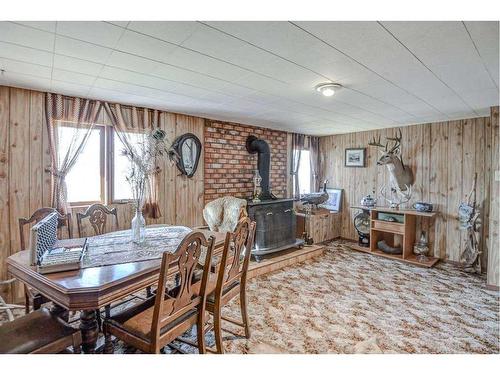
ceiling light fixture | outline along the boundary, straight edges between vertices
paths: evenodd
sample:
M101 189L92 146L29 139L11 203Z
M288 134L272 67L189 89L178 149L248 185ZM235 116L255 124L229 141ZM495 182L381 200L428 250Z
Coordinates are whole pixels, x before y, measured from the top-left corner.
M342 88L342 85L335 83L323 83L316 86L316 91L320 92L323 95L327 97L334 96L335 92Z

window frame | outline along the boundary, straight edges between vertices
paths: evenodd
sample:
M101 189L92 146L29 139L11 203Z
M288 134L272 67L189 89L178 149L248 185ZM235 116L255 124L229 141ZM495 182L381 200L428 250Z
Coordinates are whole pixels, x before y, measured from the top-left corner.
M114 168L115 146L115 135L116 131L112 126L104 124L96 123L93 128L93 130L99 130L100 150L99 157L100 163L100 200L92 201L78 201L72 202L68 201L69 206L72 208L89 206L96 203L100 203L105 205L110 204L127 204L133 202L133 198L127 199L114 199L114 192L115 172ZM67 126L72 122L61 121L61 125Z
M108 172L108 190L107 199L110 204L124 204L131 203L135 200L133 198L127 199L115 199L114 194L115 171L114 167L115 149L115 135L116 131L113 127L109 126L108 137L108 142L109 156L107 162ZM139 131L135 133L140 133Z
M100 149L99 154L99 160L100 176L99 180L100 186L100 200L92 201L68 201L68 205L72 208L74 207L87 206L97 203L105 204L106 192L106 183L105 179L106 173L105 157L106 151L106 126L101 124L95 124L92 129L92 131L97 130L99 131L99 145ZM72 122L66 121L60 121L58 125L59 126L71 127Z

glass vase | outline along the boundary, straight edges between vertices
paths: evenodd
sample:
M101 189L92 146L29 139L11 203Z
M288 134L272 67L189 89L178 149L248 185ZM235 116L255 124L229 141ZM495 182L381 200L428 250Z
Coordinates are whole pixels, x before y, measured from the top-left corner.
M145 229L146 223L142 213L142 210L138 209L137 208L135 215L132 220L131 223L132 241L139 244L144 243L145 239Z

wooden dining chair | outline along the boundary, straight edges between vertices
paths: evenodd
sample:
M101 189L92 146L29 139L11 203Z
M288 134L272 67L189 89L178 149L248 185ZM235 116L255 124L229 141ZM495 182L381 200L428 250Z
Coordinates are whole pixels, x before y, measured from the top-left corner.
M213 317L214 322L213 326L216 340L216 351L221 354L224 353L222 342L222 320L224 320L244 328L246 337L250 339L250 331L247 307L246 291L247 273L249 265L251 252L253 245L256 227L256 224L247 217L240 219L234 232L227 232L224 247L220 263L218 267L217 281L214 292L208 296L206 306L207 310ZM226 317L221 316L222 307L239 294L242 322Z
M20 245L22 250L27 250L27 245L26 240L24 235L26 226L30 225L31 226L37 223L48 215L57 211L55 208L47 207L38 209L28 218L19 218L18 221L19 225ZM40 308L42 304L48 302L49 300L45 298L38 292L24 285L25 295L25 312L28 314L32 305L34 311ZM58 212L58 228L66 227L68 234L68 239L73 237L71 218L71 214L69 213L63 215Z
M207 240L201 232L193 232L185 237L174 253L164 252L162 259L160 273L156 294L142 303L121 312L105 320L103 327L105 338L104 353L113 353L113 344L111 335L144 352L151 353L159 353L164 347L193 326L197 324L199 353L205 353L205 340L204 336L205 320L205 307L212 255L215 237L211 236ZM179 274L177 286L168 289L167 284L175 273ZM202 258L202 247L206 247L202 272L198 272L197 266Z
M73 347L73 353L80 353L82 340L81 334L80 330L72 327L65 322L50 313L45 307L9 322L0 325L0 354L53 354L63 352L69 347Z
M107 232L106 231L108 216L114 216L114 223L113 230L118 230L119 226L118 220L117 209L116 207L111 209L101 204L96 203L91 205L87 209L84 213L77 213L77 220L78 234L80 238L84 236L84 231L82 225L82 221L87 218L94 232L94 235L101 235Z

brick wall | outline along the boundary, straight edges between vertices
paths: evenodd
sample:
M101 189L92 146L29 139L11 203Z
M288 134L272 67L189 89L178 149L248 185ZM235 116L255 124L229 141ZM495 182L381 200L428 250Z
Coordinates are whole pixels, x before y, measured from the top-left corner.
M270 187L273 194L279 197L286 197L287 181L287 132L261 128L233 123L229 123L206 119L204 143L205 170L204 174L205 184L205 202L227 195L243 198L250 198L253 193L253 179L254 171L257 167L257 154L249 154L244 146L247 136L254 135L267 141L270 147L271 153Z

